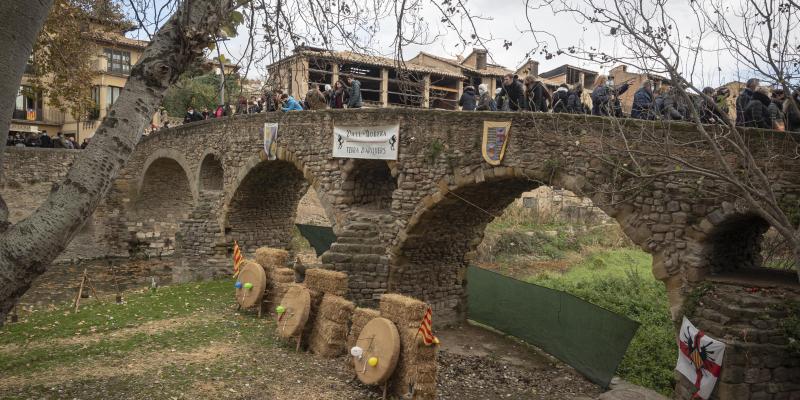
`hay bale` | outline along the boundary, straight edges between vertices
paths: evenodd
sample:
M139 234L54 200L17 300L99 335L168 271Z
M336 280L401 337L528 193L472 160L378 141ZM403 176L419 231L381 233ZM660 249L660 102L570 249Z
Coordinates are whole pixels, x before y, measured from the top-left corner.
M271 293L271 300L272 304L276 306L279 305L284 296L293 283L274 282L273 287Z
M347 348L354 346L363 327L371 320L380 316L380 314L377 310L365 308L355 308L352 314L350 331L347 338Z
M343 272L315 268L305 270L305 278L304 282L307 287L311 289L340 296L345 296L348 292L348 278L347 274Z
M293 270L289 268L274 268L272 272L271 277L274 282L285 283L295 283L295 275Z
M255 253L255 261L265 268L285 268L289 257L288 250L266 247L259 247Z
M311 352L320 356L324 358L334 358L344 353L344 348L341 344L337 345L335 344L329 343L321 336L312 336L309 341L309 345L308 347Z
M326 319L334 322L346 325L350 318L355 308L354 303L347 300L342 297L331 294L324 294L320 308L320 315Z
M417 299L397 294L383 294L380 300L380 312L382 316L397 324L399 329L410 328L418 328L421 321L427 309L427 304Z

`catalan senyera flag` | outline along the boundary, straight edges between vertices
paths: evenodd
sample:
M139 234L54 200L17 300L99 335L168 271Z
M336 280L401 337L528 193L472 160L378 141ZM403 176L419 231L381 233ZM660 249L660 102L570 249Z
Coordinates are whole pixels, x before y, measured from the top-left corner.
M439 340L433 335L432 330L432 310L429 306L422 320L418 333L422 335L423 341L425 345L439 344Z
M234 241L233 258L233 262L234 278L239 275L240 269L239 271L239 266L243 260L243 255L242 257L241 251L238 245L238 242Z

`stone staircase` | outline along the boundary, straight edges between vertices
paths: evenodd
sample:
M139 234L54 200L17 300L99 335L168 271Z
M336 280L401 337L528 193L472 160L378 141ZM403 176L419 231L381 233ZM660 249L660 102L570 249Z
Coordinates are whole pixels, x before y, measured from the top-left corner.
M360 306L377 307L379 297L387 290L389 258L387 252L389 235L387 233L394 221L390 215L382 214L375 210L352 210L348 215L348 219L338 237L329 250L321 256L321 260L327 268L345 272L349 274L350 298Z

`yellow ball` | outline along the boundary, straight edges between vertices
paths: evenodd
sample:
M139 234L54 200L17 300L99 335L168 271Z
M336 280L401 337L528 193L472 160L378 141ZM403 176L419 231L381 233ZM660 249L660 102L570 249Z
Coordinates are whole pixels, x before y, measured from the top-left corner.
M368 363L371 367L375 367L378 363L378 358L376 357L371 357L368 359Z

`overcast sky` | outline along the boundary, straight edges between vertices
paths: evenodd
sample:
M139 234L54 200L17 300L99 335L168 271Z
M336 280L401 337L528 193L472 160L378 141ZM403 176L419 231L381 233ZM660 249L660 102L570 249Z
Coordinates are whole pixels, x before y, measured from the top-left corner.
M467 0L467 7L476 14L486 18L474 20L480 35L492 38L485 43L493 62L514 70L523 63L534 45L532 35L526 32L529 28L524 0ZM528 12L535 29L545 31L557 38L559 47L579 46L585 48L592 46L609 53L618 54L622 49L618 39L605 32L600 31L600 27L577 21L573 16L566 14L555 15L549 7ZM443 33L434 43L423 46L410 45L405 48L404 55L406 59L412 58L420 51L451 57L470 54L473 46L464 49L459 43L457 35L440 24L441 15L430 4L423 1L422 17L431 23L431 30ZM716 86L738 78L736 62L726 54L713 51L714 43L704 43L704 48L710 49L702 53L700 61L701 72L694 75L695 84ZM562 55L549 60L539 54L533 54L532 58L540 62L540 73L565 64L569 64L606 73L611 66L603 66ZM669 3L671 14L678 22L682 37L695 35L693 14L686 0L676 0ZM381 22L381 30L371 39L376 53L392 56L391 43L395 33L395 22L391 16ZM240 58L245 47L247 32L242 28L238 37L225 43L234 61ZM540 35L540 39L547 40L552 51L557 48L555 42L545 35ZM257 71L250 73L250 78L262 78ZM502 46L506 40L513 44L507 49ZM469 35L470 30L465 26L462 30ZM429 0L440 4L442 0ZM357 0L367 2L372 0Z

